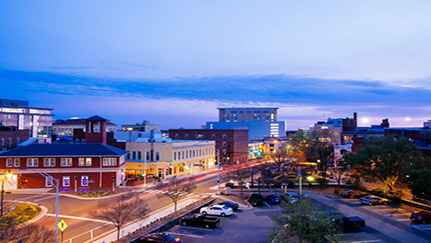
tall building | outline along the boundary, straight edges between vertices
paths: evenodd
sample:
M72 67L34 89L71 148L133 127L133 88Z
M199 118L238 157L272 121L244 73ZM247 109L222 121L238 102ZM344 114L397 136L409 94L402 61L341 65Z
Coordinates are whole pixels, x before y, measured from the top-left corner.
M219 122L228 122L249 121L277 121L277 112L278 108L218 108L219 112Z
M352 143L353 135L355 134L357 127L357 113L353 113L354 118L345 117L347 118L328 118L327 121L320 121L314 124L314 126L310 128L310 132L315 133L318 137L319 141L326 143L334 144L339 144Z
M248 161L248 131L241 129L170 129L169 134L170 138L174 140L214 140L216 144L216 149L218 149L220 154L220 162L223 164L233 164L242 163Z
M52 124L52 117L55 115L50 112L54 109L46 108L42 108L30 107L28 101L3 99L0 99L0 122L3 126L12 127L18 130L29 130L29 136L34 138L39 137L46 137L51 134Z
M206 129L245 129L249 131L249 141L261 141L266 138L271 137L285 137L285 121L277 121L277 112L278 108L218 108L219 112L219 122L206 122Z

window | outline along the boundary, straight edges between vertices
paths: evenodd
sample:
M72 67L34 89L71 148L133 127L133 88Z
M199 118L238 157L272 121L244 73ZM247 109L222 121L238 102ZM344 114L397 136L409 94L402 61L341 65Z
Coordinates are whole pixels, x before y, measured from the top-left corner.
M130 157L130 151L127 155L127 158L129 161Z
M150 159L150 153L148 150L146 153L146 161L149 161Z
M223 134L222 137L222 139L227 139L227 135L225 134Z
M3 147L5 142L3 137L1 140L1 146Z
M75 141L75 143L80 143L80 139L79 141L78 137Z
M184 151L182 151L182 159L184 159Z
M54 167L55 165L55 158L44 158L44 167Z
M179 133L175 134L175 139L178 139L179 138L179 134L177 134Z
M72 158L61 158L61 166L72 166Z
M196 150L193 150L193 157L196 157Z
M155 160L158 161L160 160L160 156L159 152L156 152L156 156Z
M9 143L9 147L13 146L12 145L12 138L10 138L8 139Z
M79 158L79 166L84 166L85 164L85 159L83 158Z
M37 167L38 165L38 158L28 158L27 161L27 167Z
M70 176L64 176L63 175L62 180L63 187L69 187L70 185Z
M17 146L20 142L20 138L17 138L16 140L17 142Z
M53 185L51 177L46 177L45 182L45 186L48 187L52 187Z
M136 151L133 151L132 154L132 160L136 160Z
M92 166L92 158L86 158L86 166Z
M88 186L88 176L81 176L81 186Z
M225 143L224 141L222 144L223 147L226 147L227 145L226 141Z
M186 153L186 159L188 159L188 155L189 153L188 152L190 151L185 151Z
M224 154L226 154L226 149L223 149L222 152Z
M138 151L137 154L137 159L140 160L142 159L142 155L141 151Z
M211 138L214 139L216 139L216 134L212 134Z
M189 138L189 134L185 134L185 139L188 139Z
M117 158L103 158L103 166L116 166L117 164Z
M205 137L206 136L202 133L199 133L194 136L198 139L204 139Z
M6 167L12 167L12 159L10 158L9 157L6 161Z
M20 159L19 158L15 158L14 161L14 167L20 167Z
M177 152L174 152L174 161L178 160L177 159Z

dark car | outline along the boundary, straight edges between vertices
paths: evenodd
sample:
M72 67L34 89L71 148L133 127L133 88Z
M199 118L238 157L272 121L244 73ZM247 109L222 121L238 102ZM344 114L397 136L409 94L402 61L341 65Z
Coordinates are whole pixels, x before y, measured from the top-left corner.
M411 214L410 218L412 221L413 222L425 224L426 223L431 223L431 213L427 212L426 212L420 211L422 212L415 212Z
M230 201L224 201L219 203L217 204L219 205L224 205L231 208L235 211L238 210L239 206L238 203L237 203Z
M354 190L348 190L344 192L343 191L342 196L345 198L358 198L366 196L367 194L363 192Z
M383 204L385 205L389 204L389 201L386 199L374 196L366 196L359 199L359 200L362 204L369 205L379 205Z
M131 243L183 243L183 241L182 240L171 235L166 233L155 233L151 234L145 235L135 240L131 241Z
M281 199L280 196L276 195L269 195L265 197L266 201L272 204L277 204L281 203Z
M361 227L365 227L365 220L357 216L348 217L335 210L328 210L326 211L322 211L317 213L316 218L313 220L319 221L319 219L323 219L327 221L331 222L336 226L340 228L344 233L353 232L359 232L361 231Z
M206 216L205 214L194 214L190 216L186 216L180 219L180 224L184 226L195 226L208 228L212 227L213 228L217 227L220 223L220 219L218 218Z
M250 194L249 195L247 201L253 206L264 205L265 201L265 199L261 194L257 193L252 193Z

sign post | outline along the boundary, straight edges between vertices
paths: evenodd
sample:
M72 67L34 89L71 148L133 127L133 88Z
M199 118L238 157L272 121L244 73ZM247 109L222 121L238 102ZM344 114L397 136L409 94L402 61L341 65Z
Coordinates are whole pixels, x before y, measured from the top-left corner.
M61 232L61 243L63 243L63 233L64 231L67 227L67 225L65 221L63 220L61 220L58 224L58 226Z

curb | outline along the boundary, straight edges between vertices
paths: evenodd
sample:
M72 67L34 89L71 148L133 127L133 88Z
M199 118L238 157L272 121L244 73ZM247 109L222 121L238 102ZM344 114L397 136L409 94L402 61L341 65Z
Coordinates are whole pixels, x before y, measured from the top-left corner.
M24 223L24 225L30 224L35 222L39 220L45 216L47 214L48 210L46 207L35 203L24 201L13 201L17 203L30 204L39 208L41 208L41 211L37 216L30 220Z

